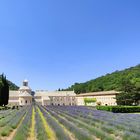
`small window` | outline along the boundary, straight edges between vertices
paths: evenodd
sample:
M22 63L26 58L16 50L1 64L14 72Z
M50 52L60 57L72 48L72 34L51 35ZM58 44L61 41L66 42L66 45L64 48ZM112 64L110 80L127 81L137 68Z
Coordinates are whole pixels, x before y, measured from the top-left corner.
M27 100L25 102L27 105Z

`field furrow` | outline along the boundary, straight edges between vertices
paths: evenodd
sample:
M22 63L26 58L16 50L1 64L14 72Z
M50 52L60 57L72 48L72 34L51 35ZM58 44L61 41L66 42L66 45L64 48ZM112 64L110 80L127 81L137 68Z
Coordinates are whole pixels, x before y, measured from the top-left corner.
M36 104L33 105L11 109L4 111L5 110L0 111L0 140L139 140L140 134L140 115L136 114L118 113L119 114L109 112L96 110L89 107L79 106L43 106Z

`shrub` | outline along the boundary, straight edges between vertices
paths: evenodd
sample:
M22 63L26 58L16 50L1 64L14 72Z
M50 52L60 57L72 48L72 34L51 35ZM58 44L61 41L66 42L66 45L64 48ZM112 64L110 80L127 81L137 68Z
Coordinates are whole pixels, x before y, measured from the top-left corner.
M66 119L65 119L62 117L58 115L59 114L50 110L46 110L49 111L50 114L56 118L59 122L60 123L65 126L68 130L74 134L77 139L84 140L90 140L94 138L90 137L90 135L85 131L83 129L76 126L75 123L71 122Z
M140 106L97 106L97 110L101 110L110 111L116 113L131 113L140 112Z
M47 133L45 132L45 128L42 121L40 116L39 115L38 110L37 112L37 108L35 108L35 113L36 111L35 115L35 119L36 121L35 126L36 136L38 140L44 140L48 139Z
M40 108L46 120L51 127L55 133L57 138L57 140L64 140L62 139L66 140L70 140L69 136L65 133L63 129L59 124L54 117L53 117L42 108Z
M31 123L32 108L32 106L31 106L27 108L27 112L24 119L23 120L17 131L15 136L14 136L13 140L26 140L28 136L29 132L29 130Z
M1 135L2 136L8 136L12 130L13 129L9 126L7 126L2 130Z
M84 102L86 106L88 104L91 103L95 103L97 101L96 98L84 98Z
M15 109L15 106L12 106L12 109Z
M102 103L100 101L96 103L97 105L101 106Z

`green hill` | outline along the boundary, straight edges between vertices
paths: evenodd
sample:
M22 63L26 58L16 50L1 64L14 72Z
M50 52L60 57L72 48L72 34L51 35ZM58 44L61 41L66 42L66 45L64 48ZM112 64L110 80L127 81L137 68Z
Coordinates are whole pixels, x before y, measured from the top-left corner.
M9 84L9 89L12 90L18 90L20 88L18 86L11 82L12 81L7 80ZM1 74L0 76L0 82L1 80Z
M127 79L129 80L137 86L135 87L140 87L140 65L136 65L138 66L133 67L120 71L116 71L110 74L108 74L104 76L102 76L93 80L88 81L84 83L76 83L67 89L64 90L72 90L74 89L77 94L82 93L92 92L99 91L117 90L121 89L121 84L122 80Z

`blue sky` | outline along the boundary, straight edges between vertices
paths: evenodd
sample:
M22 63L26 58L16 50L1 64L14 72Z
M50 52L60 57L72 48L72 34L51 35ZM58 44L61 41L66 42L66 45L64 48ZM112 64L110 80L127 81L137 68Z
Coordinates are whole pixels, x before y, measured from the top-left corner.
M23 79L27 79L30 81L30 85L33 90L40 89L55 90L59 88L65 88L76 82L83 82L114 71L123 69L132 66L134 66L140 63L140 0L19 0L4 0L0 2L0 73L4 72L10 80L20 86Z

